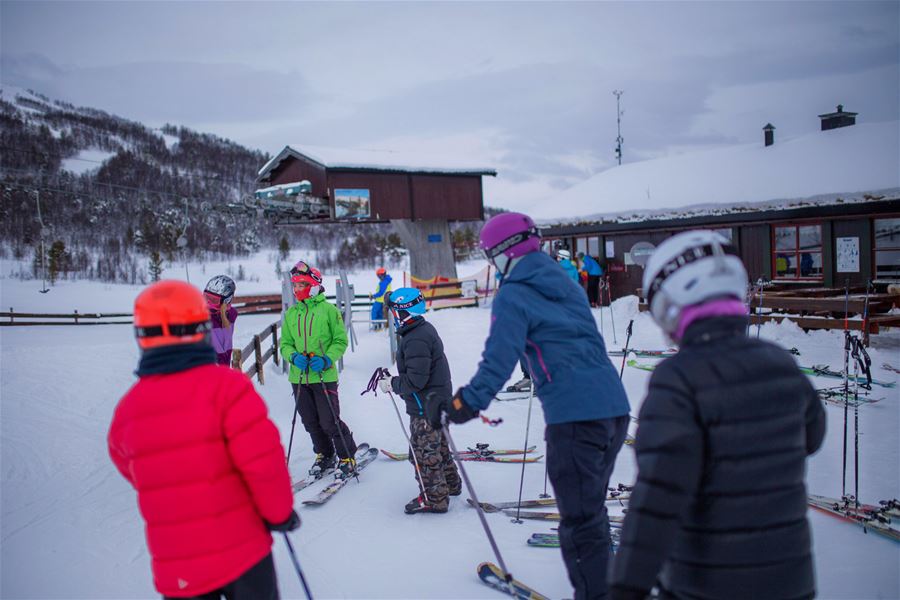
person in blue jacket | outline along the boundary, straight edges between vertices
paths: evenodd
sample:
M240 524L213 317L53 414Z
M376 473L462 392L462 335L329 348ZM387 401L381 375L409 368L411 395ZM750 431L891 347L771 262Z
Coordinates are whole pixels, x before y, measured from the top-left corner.
M573 262L571 259L571 252L566 249L560 249L557 253L557 259L560 265L564 270L567 276L578 285L579 282L579 278L577 266Z
M492 307L492 323L477 372L468 384L458 390L444 409L450 422L463 423L478 416L479 411L487 408L520 359L524 357L544 412L547 467L561 516L559 531L561 551L577 600L607 598L607 564L610 547L609 523L605 503L609 479L627 432L630 408L626 393L610 360L583 291L547 254L540 252L540 235L531 218L521 213L501 213L486 223L480 234L481 247L503 277Z
M379 281L378 286L374 294L371 295L372 304L371 311L372 329L378 331L387 325L383 322L379 322L385 320L384 305L386 294L391 291L392 278L382 266L375 271Z
M599 263L591 256L579 251L578 257L581 262L581 270L587 275L587 289L588 299L591 307L598 307L598 299L600 278L603 274L603 270Z

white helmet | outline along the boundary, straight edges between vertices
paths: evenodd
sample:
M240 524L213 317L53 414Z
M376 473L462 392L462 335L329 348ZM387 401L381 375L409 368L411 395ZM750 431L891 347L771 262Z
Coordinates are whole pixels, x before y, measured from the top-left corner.
M557 255L558 259L569 260L571 259L571 252L568 250L564 249L560 249L557 251Z
M716 298L731 297L744 301L748 286L748 276L745 268L732 245L720 234L705 229L680 233L664 241L652 254L646 266L643 278L643 293L655 321L669 336L676 331L682 310L686 307Z

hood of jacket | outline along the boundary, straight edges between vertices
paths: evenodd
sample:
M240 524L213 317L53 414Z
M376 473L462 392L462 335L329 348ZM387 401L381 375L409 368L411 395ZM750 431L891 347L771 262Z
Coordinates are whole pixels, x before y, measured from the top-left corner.
M554 301L559 301L566 297L568 290L564 287L553 282L560 282L560 275L564 275L557 263L544 252L534 252L522 257L520 261L515 265L509 275L501 282L501 286L514 283L527 285L549 300Z

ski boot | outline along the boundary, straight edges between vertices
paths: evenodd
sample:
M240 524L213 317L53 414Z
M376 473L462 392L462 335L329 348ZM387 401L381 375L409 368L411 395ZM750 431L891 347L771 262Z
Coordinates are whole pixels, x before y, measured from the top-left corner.
M339 461L335 475L335 479L346 479L356 475L356 460L352 458L346 458Z
M408 502L405 507L405 514L430 513L447 513L449 503L446 499L442 502L437 503L427 502L422 494Z
M326 456L322 454L317 454L313 465L309 471L309 475L317 479L322 477L328 471L336 467L336 455Z
M532 380L528 377L524 377L514 384L507 387L505 391L510 392L530 392L532 385Z

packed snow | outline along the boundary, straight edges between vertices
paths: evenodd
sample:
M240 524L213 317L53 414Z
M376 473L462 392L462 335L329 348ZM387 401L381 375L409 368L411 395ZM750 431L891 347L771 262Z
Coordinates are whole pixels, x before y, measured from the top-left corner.
M114 156L116 153L98 149L88 149L79 151L77 155L73 157L63 159L61 169L75 174L80 175L100 168L105 161Z
M134 383L138 352L130 325L0 327L0 552L0 598L155 598L146 543L133 489L116 471L107 455L106 433L117 400ZM295 505L304 523L291 537L315 598L501 598L479 582L474 570L479 561L495 560L474 509L466 506L466 495L452 499L449 515L404 515L402 506L418 492L411 465L380 457L324 507L302 508L301 501L315 494L324 482L298 493ZM820 599L900 598L900 544L814 511L810 511ZM340 385L342 413L358 441L394 451L405 451L405 440L388 396L360 395L375 367L390 366L388 335L356 324L359 346L346 354ZM867 502L900 496L900 417L897 389L874 388L881 402L860 409L860 495ZM140 286L60 281L46 294L38 293L41 281L9 279L10 266L4 262L0 282L0 305L22 311L129 311ZM570 598L572 593L558 549L531 548L524 543L532 532L549 531L554 524L530 520L518 525L500 513L486 516L511 573L552 598ZM442 334L456 386L465 384L477 368L490 319L488 307L432 311L426 316ZM504 422L494 429L478 422L452 427L452 436L460 448L487 441L494 448L521 448L525 442L529 401L495 402L486 413ZM627 321L634 319L633 349L661 349L668 345L648 314L638 313L636 297L627 297L594 314L609 349L623 346ZM760 336L800 350L799 363L842 365L842 332L804 332L791 323L763 325ZM837 497L841 495L842 410L828 404L828 434L823 448L809 461L809 492ZM521 465L466 462L465 467L482 502L516 500ZM266 385L256 384L287 447L291 426L292 402L287 378L270 362L266 367ZM271 254L261 253L240 263L251 281L238 281L238 294L278 291ZM886 381L899 378L881 365L900 366L900 333L890 332L872 338L873 376ZM305 597L280 535L273 546L282 597ZM290 465L293 476L300 477L314 460L308 436L298 425ZM241 347L279 315L242 316L237 320L235 346ZM650 373L626 367L623 380L637 415ZM523 498L536 498L544 489L544 461L525 466ZM636 465L632 448L625 446L620 453L612 483L633 483ZM538 446L536 455L544 454L542 414L536 399L527 442ZM191 282L202 284L229 264L187 265ZM376 288L375 274L368 271L350 274L360 293ZM184 265L172 265L163 275L184 279ZM838 379L811 378L818 387L838 386ZM482 263L460 266L463 275L480 270Z
M869 201L871 195L900 198L900 121L865 123L783 139L776 137L774 145L765 148L761 135L758 142L626 164L611 168L554 196L553 201L537 204L530 213L533 217L549 223L599 220L630 221L649 217L670 218L752 210L781 209L806 205Z

